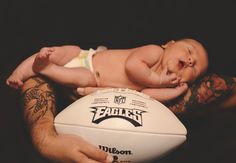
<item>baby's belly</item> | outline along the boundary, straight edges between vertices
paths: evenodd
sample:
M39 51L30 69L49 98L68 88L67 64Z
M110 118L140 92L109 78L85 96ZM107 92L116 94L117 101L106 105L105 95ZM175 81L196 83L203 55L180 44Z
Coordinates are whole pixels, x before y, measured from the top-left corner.
M98 86L103 87L128 88L137 90L141 90L143 87L135 82L131 80L130 80L125 71L125 62L131 51L127 50L109 50L95 54L93 58L93 65L97 80Z
M117 78L113 76L109 75L110 76L101 76L99 79L99 83L100 87L104 87L121 88L127 88L139 91L143 89L143 86L140 85L136 83L132 82L132 81L125 78L124 77L122 81L122 77Z

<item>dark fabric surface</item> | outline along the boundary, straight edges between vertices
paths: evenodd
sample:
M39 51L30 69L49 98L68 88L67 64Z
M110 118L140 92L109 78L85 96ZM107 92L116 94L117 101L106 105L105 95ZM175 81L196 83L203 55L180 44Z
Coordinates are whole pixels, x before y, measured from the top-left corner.
M95 47L99 45L105 45L111 48L128 48L153 43L161 44L172 39L191 37L196 39L203 43L209 52L210 63L210 67L209 71L227 75L236 76L235 51L235 40L236 32L235 27L236 3L232 0L219 1L187 0L170 0L160 1L156 0L124 1L94 1L90 0L82 1L5 1L0 1L0 23L1 57L2 57L0 66L1 72L1 81L0 85L2 106L0 110L0 126L1 130L0 139L0 162L9 163L42 163L46 162L43 158L38 155L32 146L26 132L24 124L22 120L20 101L18 92L5 86L5 79L16 66L21 61L35 52L44 46L72 44L80 45L83 48ZM226 110L218 110L214 112L188 117L180 118L188 130L188 137L186 142L179 148L158 162L162 163L174 163L172 162L192 163L219 162L232 163L236 162L235 150L236 146L236 130L235 126L236 122L236 108ZM63 102L57 106L62 108L67 104ZM61 94L60 101L64 101Z

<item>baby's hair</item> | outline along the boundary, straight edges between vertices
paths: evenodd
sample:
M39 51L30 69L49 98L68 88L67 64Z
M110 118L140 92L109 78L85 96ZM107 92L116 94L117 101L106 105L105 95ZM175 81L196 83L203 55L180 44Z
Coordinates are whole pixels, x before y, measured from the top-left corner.
M189 38L180 38L182 39L177 39L176 42L183 41L184 41L188 42L193 41L201 46L205 52L208 57L208 52L206 48L203 44L204 43L202 43L199 41L195 39Z

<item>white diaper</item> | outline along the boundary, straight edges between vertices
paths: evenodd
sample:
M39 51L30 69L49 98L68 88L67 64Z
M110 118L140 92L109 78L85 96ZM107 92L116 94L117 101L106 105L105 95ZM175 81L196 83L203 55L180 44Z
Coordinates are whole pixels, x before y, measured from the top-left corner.
M93 72L92 56L96 53L96 50L95 50L91 48L88 50L81 50L79 55L78 56L74 58L66 64L63 66L66 67L70 68L77 67L83 67L87 68Z
M77 67L83 67L87 68L93 72L94 70L92 60L93 55L97 53L98 52L102 51L107 50L107 48L103 46L100 46L96 49L98 50L95 50L91 48L88 50L82 50L82 48L79 55L78 53L78 56L74 58L66 64L63 66L66 67L70 68Z

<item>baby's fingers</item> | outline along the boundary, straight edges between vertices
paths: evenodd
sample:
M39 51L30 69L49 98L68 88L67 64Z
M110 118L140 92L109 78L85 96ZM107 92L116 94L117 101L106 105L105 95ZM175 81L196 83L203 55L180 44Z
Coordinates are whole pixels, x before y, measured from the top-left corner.
M177 86L183 88L184 89L188 89L188 84L186 83L181 83Z
M171 84L178 84L180 80L179 76L178 78L177 76L176 78L171 80Z
M170 83L175 84L179 83L180 79L180 77L179 77L174 73L170 74L169 77Z
M188 90L188 86L187 83L181 83L175 88L180 91L181 94L187 91Z

